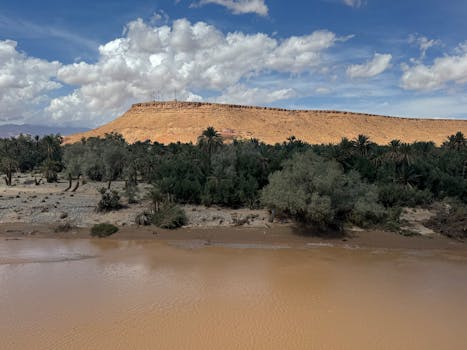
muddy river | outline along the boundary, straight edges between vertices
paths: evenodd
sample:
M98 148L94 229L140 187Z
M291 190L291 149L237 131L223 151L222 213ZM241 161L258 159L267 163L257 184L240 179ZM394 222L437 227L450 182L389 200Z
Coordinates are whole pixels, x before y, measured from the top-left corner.
M104 240L79 240L23 239L0 242L0 349L467 349L467 255L461 252L339 248L316 245L291 249L284 246L251 246L245 245L205 247L195 242L175 245L156 242L131 242Z

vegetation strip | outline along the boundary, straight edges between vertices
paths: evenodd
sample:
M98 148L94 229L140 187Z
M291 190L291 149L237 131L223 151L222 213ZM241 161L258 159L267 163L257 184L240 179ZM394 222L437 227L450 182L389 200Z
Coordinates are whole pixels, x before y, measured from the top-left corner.
M186 216L178 204L193 204L216 205L233 208L247 207L252 209L266 207L271 211L271 220L285 216L324 232L342 230L345 224L353 224L362 227L380 226L407 235L413 234L402 226L400 217L403 207L439 205L438 215L430 220L431 227L446 235L457 238L467 238L466 220L467 186L467 142L461 131L448 137L440 148L431 142L417 142L409 144L394 140L387 145L378 145L362 134L351 140L345 138L337 145L310 145L291 136L281 144L268 145L257 140L237 141L227 144L216 130L211 127L202 132L196 144L173 143L168 145L148 141L128 144L120 134L108 134L103 138L93 137L74 144L63 145L60 135L50 135L42 138L23 135L15 138L0 139L0 163L6 186L13 186L12 177L15 172L40 171L41 176L35 177L32 185L57 181L60 175L70 181L65 191L74 192L88 180L102 182L101 201L96 205L99 211L113 211L122 207L122 196L131 204L138 200L138 182L151 183L153 188L146 194L153 206L136 217L136 223L140 225L154 224L160 227L171 229L186 225ZM121 194L112 189L112 183L118 180L125 180L125 189Z

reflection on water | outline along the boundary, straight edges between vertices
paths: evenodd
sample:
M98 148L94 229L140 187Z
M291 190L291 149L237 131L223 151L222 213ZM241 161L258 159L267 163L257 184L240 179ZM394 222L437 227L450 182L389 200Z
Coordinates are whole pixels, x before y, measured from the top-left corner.
M173 246L158 243L124 242L105 240L24 240L20 241L0 241L0 349L123 349L138 348L157 349L381 349L467 349L467 336L464 330L467 323L467 256L447 252L346 249L315 245L305 249L257 249L253 246L208 247L200 250L205 244Z

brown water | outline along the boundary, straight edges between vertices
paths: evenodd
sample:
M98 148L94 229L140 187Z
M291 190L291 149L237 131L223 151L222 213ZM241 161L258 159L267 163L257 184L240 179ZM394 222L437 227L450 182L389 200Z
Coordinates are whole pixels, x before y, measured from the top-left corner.
M0 241L0 349L467 349L467 256L461 253L400 251L314 247L303 249L261 249L244 246L234 248L216 247L198 249L154 243L101 241L22 240L18 241Z

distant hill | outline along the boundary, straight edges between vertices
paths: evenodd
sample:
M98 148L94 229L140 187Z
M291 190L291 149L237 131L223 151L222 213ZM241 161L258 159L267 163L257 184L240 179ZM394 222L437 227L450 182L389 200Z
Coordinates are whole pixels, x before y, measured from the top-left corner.
M163 143L178 142L196 142L197 138L207 126L212 126L228 139L248 139L255 138L270 144L285 141L288 137L293 135L297 138L310 143L338 143L342 137L353 138L360 134L368 135L371 140L380 144L386 144L396 138L403 142L430 141L440 144L450 135L458 131L467 134L467 120L421 119L390 117L340 111L294 110L260 107L205 103L169 101L171 102L155 102L135 104L125 114L111 122L96 129L66 137L65 142L78 142L82 137L101 136L111 132L121 133L128 142L151 140Z
M0 125L0 138L12 137L16 137L20 134L29 134L33 136L37 135L42 136L50 134L68 135L88 131L88 128L66 127L59 127L38 125L26 124L19 125L15 124L7 124L5 125Z

